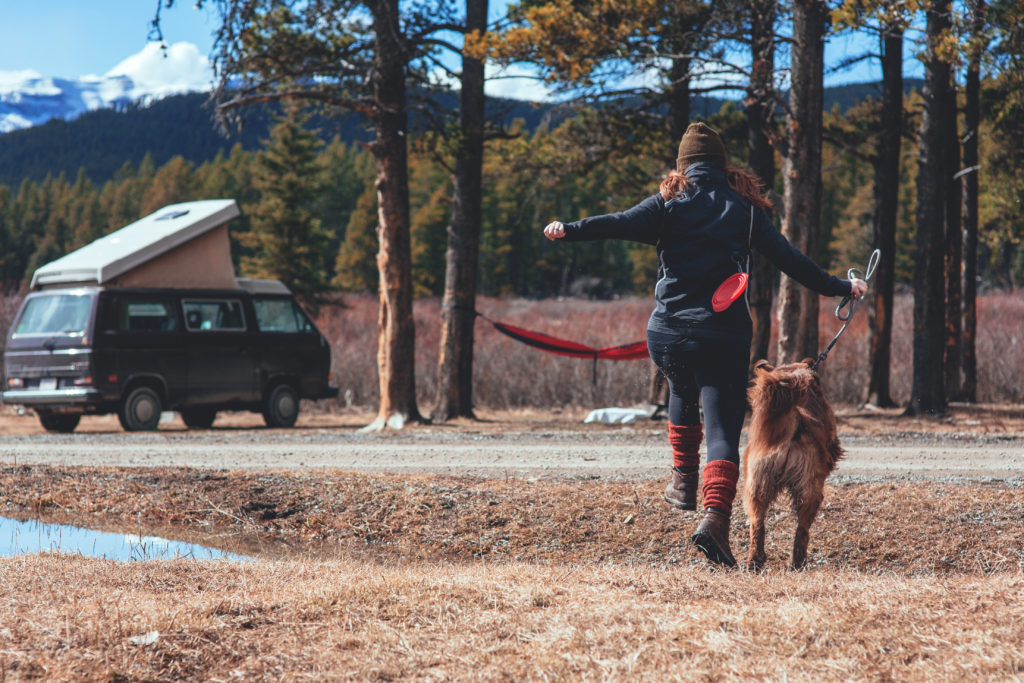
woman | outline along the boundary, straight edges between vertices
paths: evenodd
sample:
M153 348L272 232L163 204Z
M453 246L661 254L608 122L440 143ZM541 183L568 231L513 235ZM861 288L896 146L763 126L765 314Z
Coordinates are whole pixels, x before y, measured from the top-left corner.
M727 167L724 143L715 131L701 122L690 125L680 141L676 167L662 183L659 193L624 212L597 216L566 224L556 221L543 228L546 238L576 241L615 238L656 245L659 262L659 279L655 288L656 306L647 325L648 352L669 381L669 439L673 454L673 479L664 492L666 501L680 509L695 510L702 435L698 398L703 405L708 454L702 485L704 515L691 540L712 562L734 567L736 563L729 545L729 525L739 472L739 441L746 410L746 393L752 325L747 307L738 300L717 313L712 306L713 293L727 278L745 269L750 248L756 249L798 282L824 296L864 295L867 284L860 280L841 280L828 274L794 247L774 228L766 211L769 207L762 183L751 173Z

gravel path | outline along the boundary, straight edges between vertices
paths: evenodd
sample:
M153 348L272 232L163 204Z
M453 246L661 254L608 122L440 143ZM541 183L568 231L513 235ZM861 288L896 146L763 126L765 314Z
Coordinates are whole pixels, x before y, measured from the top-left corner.
M424 472L499 477L639 478L665 476L669 460L662 424L645 422L638 426L548 425L532 428L508 423L475 425L470 429L443 427L415 427L399 433L365 433L352 426L308 427L291 430L267 430L249 424L196 432L164 427L159 432L127 434L112 427L72 434L16 433L34 430L5 429L0 421L0 462L8 464L139 467L185 466L218 469L303 469L334 468L372 472ZM897 433L880 436L840 434L847 454L833 476L837 478L878 479L1010 480L1024 485L1024 434Z

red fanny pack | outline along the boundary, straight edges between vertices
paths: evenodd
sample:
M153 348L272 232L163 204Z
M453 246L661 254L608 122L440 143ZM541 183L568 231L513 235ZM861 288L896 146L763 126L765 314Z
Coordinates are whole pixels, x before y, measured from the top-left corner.
M727 278L715 291L712 297L712 307L715 312L721 312L725 310L741 296L745 290L748 282L748 274L743 272L738 272Z

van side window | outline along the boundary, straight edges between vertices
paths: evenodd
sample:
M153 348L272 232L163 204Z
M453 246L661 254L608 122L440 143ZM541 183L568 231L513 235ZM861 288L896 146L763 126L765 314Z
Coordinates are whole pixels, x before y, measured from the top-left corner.
M304 333L313 331L313 326L300 307L293 300L282 298L255 298L253 302L260 331L267 332Z
M166 299L147 297L123 297L118 308L118 330L124 332L150 332L173 331L178 329L178 322L176 314L170 300Z
M241 302L237 300L225 300L217 299L201 300L194 299L182 301L185 315L186 328L191 331L244 331L245 325Z

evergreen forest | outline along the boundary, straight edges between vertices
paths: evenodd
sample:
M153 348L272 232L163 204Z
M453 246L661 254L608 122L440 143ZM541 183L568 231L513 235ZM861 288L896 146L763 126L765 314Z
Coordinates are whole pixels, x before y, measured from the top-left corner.
M71 177L62 172L0 188L0 273L6 291L22 289L39 266L170 203L209 198L236 198L244 214L230 225L239 274L272 275L289 280L297 291L371 291L377 288L376 198L372 155L357 142L337 135L325 143L322 131L296 111L263 128L268 136L248 150L242 142L198 164L177 153L158 166L149 152L136 164L124 161L108 180L96 184L84 167ZM569 295L604 297L626 293L649 294L657 268L651 247L611 241L550 247L539 229L554 217L568 220L625 208L654 193L667 168L641 146L611 155L592 166L579 146L580 125L598 112L589 111L550 130L542 123L529 128L522 119L512 122L514 135L487 143L484 173L484 206L480 260L480 292L484 295L538 297ZM823 262L838 274L863 263L870 249L873 173L868 157L873 143L871 128L878 100L868 97L843 109L837 102L827 114L823 169ZM451 183L449 163L434 139L426 131L413 140L409 171L414 290L417 296L437 296L443 292L446 227L450 221ZM983 287L1012 288L1024 278L1024 253L1017 247L1024 221L1013 205L1024 184L1014 173L1001 172L998 137L983 129L981 151L981 241L979 271ZM272 244L259 238L260 224L274 219L263 208L287 182L287 173L297 174L292 202L317 220L315 247L300 255L275 252ZM911 143L921 100L913 90L906 99L906 143L902 147L897 265L897 285L910 286L913 258L916 146ZM725 102L716 113L702 118L723 133L733 164L746 164L745 125L740 107ZM274 269L277 263L301 265L302 276ZM213 127L208 120L193 123L197 129ZM643 145L668 144L665 140L648 139Z

